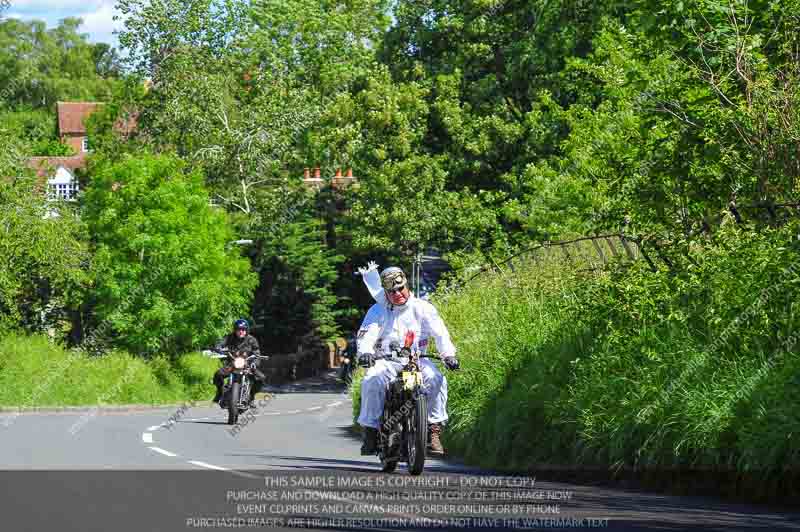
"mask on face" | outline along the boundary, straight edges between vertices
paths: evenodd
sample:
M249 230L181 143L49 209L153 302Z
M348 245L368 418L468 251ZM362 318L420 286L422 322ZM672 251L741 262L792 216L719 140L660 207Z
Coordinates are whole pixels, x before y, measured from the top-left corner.
M385 290L390 292L400 290L407 286L407 279L404 272L399 267L389 267L381 272L381 284L384 289Z

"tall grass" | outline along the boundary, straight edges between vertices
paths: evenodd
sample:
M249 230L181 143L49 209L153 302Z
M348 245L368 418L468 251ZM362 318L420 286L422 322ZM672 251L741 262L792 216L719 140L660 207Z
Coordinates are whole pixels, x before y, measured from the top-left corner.
M458 292L434 299L458 347L463 371L448 374L450 423L444 437L449 449L476 464L515 471L547 466L622 468L637 470L694 469L771 474L800 468L800 341L792 341L798 332L799 256L796 227L753 234L727 227L714 240L692 249L693 261L677 271L650 272L645 262L600 273L583 273L555 249L511 271L479 278Z
M0 406L50 406L116 404L161 404L209 397L214 393L210 378L218 366L217 362L198 353L184 355L173 361L163 357L146 360L119 352L100 357L92 357L77 351L70 351L52 343L44 337L11 335L0 339Z

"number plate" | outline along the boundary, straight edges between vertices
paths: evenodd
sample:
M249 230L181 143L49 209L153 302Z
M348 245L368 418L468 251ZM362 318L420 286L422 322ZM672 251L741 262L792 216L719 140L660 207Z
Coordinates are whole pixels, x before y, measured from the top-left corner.
M419 372L411 372L405 371L401 373L404 385L404 390L413 390L417 385L422 386L422 374Z

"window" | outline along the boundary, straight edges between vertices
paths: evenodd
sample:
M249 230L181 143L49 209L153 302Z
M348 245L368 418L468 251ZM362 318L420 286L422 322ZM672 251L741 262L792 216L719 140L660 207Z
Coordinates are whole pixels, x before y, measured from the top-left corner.
M88 137L83 137L82 140L82 151L84 152L88 152L89 150L89 141Z
M75 199L79 191L79 184L77 179L64 167L60 167L53 178L49 180L47 189L49 198L55 200L62 200L71 201Z
M49 198L54 199L65 200L70 201L75 199L79 191L78 182L73 182L71 183L57 183L49 184L48 188L49 190Z

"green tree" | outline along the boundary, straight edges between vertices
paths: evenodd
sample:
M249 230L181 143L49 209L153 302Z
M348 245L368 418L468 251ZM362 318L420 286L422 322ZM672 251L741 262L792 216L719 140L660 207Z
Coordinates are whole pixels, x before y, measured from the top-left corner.
M342 227L352 238L342 242L353 247L339 250L347 255L385 253L406 261L413 252L433 246L445 251L466 246L485 249L497 244L497 216L491 206L497 199L489 190L475 193L454 182L449 158L442 155L436 156L429 154L430 84L425 79L403 82L394 82L386 66L376 65L370 73L357 80L349 91L340 94L325 107L315 128L308 133L306 145L332 168L355 167L359 178L358 188L344 193L349 207Z
M569 79L582 79L596 99L576 102L559 113L568 130L557 154L529 168L522 182L528 187L523 204L536 216L529 220L532 225L544 224L553 204L569 207L570 227L617 229L627 216L638 231L690 236L725 212L731 199L747 204L794 199L799 168L791 154L798 149L800 78L797 64L785 47L796 41L792 2L785 2L786 13L735 2L724 5L704 2L665 4L655 20L646 2L619 20L607 20L599 26L590 55L569 60L564 72ZM773 39L761 38L767 31Z
M13 136L24 144L27 152L36 156L51 156L70 155L74 154L73 150L58 139L56 128L56 119L52 110L34 109L26 105L21 105L12 110L0 110L0 121L8 134Z
M122 69L121 59L117 50L107 43L95 43L92 48L92 55L95 66L95 71L97 75L104 78L121 77L123 72Z
M4 228L0 241L0 333L15 328L32 332L65 326L68 313L79 306L87 278L89 259L84 229L72 206L48 201L40 183L25 166L24 146L6 132L0 129L0 177L0 214L0 225Z
M140 129L157 150L176 151L192 167L203 171L213 199L227 209L240 236L257 241L253 261L261 276L254 304L254 315L266 326L261 339L273 345L292 350L296 339L311 331L321 337L329 337L336 331L337 303L333 288L339 256L326 246L320 215L298 182L307 159L310 131L315 128L324 104L319 88L303 82L300 71L270 70L265 59L279 46L254 37L246 20L242 19L242 5L208 2L147 4L142 2L127 2L128 18L126 33L120 40L134 58L131 65L153 76L153 84L141 103ZM163 39L143 39L143 35L168 35Z
M95 286L93 291L95 320L109 325L113 343L133 352L151 354L159 352L176 353L206 345L228 330L231 316L246 315L255 282L247 261L237 257L238 251L231 251L228 244L235 236L223 213L211 207L199 172L184 172L184 163L175 157L140 154L94 168L91 185L85 196L84 215L90 229L95 249Z
M104 101L110 96L115 78L99 76L96 60L101 59L104 54L97 55L97 46L88 42L86 35L79 32L82 21L77 18L65 18L57 26L48 30L43 21L24 22L16 19L7 19L0 21L0 88L0 104L12 106L29 105L35 108L52 109L57 101L72 100Z
M155 2L144 0L118 0L116 8L121 13L125 28L120 31L118 40L127 53L126 62L140 75L151 78L156 86L162 81L161 70L177 57L190 53L196 58L221 59L230 55L231 51L235 50L250 27L248 3L240 0L166 0Z
M312 0L258 0L253 4L252 15L255 25L251 44L258 55L259 66L271 76L290 77L302 84L310 85L324 98L347 90L355 80L369 72L374 64L374 51L389 24L388 0L331 0L324 2L316 2Z
M268 187L257 188L250 195L250 212L239 210L231 215L240 235L255 241L249 252L260 281L254 297L253 308L257 323L264 327L258 332L261 340L275 350L286 352L295 350L301 337L311 334L323 339L333 338L339 331L338 321L343 311L343 302L335 291L335 285L343 257L328 245L326 228L323 219L324 205L317 196L295 180Z

